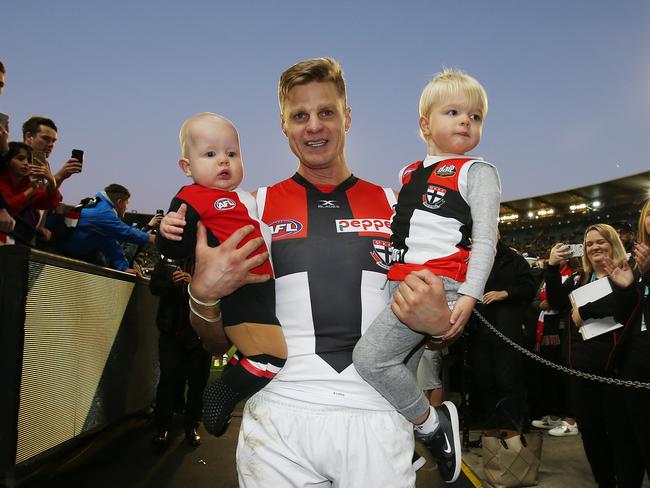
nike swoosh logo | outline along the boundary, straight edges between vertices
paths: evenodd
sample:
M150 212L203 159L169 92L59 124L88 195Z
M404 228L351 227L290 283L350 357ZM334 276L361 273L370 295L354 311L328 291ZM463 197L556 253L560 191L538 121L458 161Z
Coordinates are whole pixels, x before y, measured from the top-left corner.
M444 452L448 454L451 453L451 447L447 436L446 433L444 434L446 446L445 447L443 450Z

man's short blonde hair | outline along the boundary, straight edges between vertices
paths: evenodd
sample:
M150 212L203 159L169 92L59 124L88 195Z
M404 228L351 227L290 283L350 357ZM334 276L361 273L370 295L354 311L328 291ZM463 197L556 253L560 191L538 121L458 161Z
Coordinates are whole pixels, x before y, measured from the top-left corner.
M336 87L338 95L343 99L345 108L347 105L346 86L341 66L336 60L327 57L319 58L306 59L295 64L284 71L280 77L278 89L278 98L281 113L284 119L284 109L290 90L296 86L307 84L313 82L333 82Z
M226 118L218 114L210 112L203 112L194 115L185 120L180 129L179 134L179 140L181 148L181 156L186 159L189 157L189 149L191 145L191 127L194 122L203 118L214 118L226 122L234 127L234 124Z
M427 84L422 91L419 103L419 116L428 119L433 107L440 105L453 96L460 94L467 96L472 104L481 107L483 117L487 116L488 106L487 94L483 86L473 77L459 70L445 68L442 72L435 75ZM426 141L427 140L420 129L420 136Z

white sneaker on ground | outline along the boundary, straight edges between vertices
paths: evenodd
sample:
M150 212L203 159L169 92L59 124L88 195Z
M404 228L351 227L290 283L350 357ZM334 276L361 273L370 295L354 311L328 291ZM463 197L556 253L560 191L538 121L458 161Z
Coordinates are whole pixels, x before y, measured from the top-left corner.
M549 434L553 436L559 436L557 437L565 436L569 436L576 435L579 433L577 424L570 424L566 421L562 421L561 425L556 427L549 430Z
M539 420L533 420L530 424L534 427L544 429L552 429L558 427L562 425L562 419L560 418L554 419L549 415L543 417Z

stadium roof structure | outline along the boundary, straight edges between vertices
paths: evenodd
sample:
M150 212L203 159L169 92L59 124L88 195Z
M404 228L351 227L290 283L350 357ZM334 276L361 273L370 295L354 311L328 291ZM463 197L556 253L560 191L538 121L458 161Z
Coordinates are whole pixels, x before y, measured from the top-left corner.
M521 223L535 221L548 217L561 218L568 215L603 211L630 210L639 210L646 199L650 198L650 171L644 172L612 180L554 193L503 202L500 208L500 219L502 223L514 222Z

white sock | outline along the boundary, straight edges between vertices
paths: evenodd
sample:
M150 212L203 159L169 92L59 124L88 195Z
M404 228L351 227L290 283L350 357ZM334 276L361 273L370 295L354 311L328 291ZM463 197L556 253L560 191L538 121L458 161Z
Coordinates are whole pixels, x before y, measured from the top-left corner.
M414 425L414 428L419 432L423 434L428 434L433 432L439 427L439 422L437 414L434 408L431 405L429 408L429 416L422 424Z

